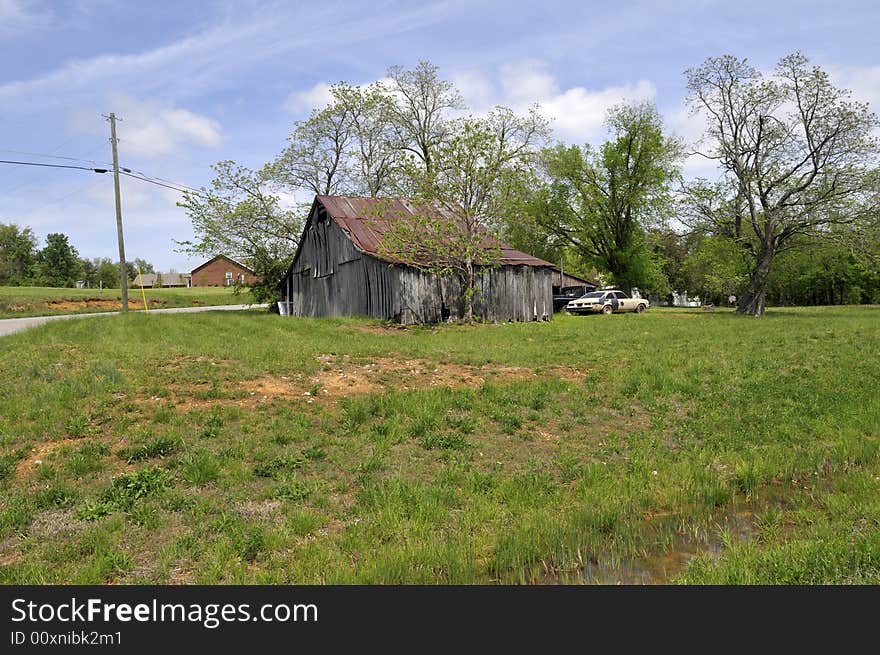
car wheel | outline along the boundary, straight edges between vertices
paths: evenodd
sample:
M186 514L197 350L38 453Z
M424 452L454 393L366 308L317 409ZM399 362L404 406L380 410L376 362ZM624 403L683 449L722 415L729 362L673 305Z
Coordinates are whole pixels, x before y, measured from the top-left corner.
M613 310L613 308L609 305L603 306L602 313L607 315L612 314Z
M644 304L639 304L636 309L636 313L640 313L638 314L644 313L645 309L646 309Z

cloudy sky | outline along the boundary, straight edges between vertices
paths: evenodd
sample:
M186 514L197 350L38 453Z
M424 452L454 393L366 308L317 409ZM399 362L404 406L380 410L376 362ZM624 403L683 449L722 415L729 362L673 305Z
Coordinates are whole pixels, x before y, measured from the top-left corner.
M880 5L870 1L798 2L709 0L650 2L544 1L334 2L190 1L112 2L108 0L0 0L0 158L61 163L109 161L108 125L102 115L113 111L124 120L119 125L120 165L192 187L210 182L210 164L226 158L257 168L278 154L293 123L326 98L326 84L342 80L357 84L381 78L390 64L411 67L424 58L438 65L443 76L456 82L474 113L502 103L520 109L536 101L553 121L556 138L571 142L601 141L605 109L625 99L652 99L662 111L670 129L691 140L700 130L684 109L684 70L711 56L729 53L748 58L758 67L769 71L780 56L798 49L832 73L835 82L880 108L880 48L877 44ZM0 165L0 222L31 226L40 238L55 230L69 234L82 256L117 258L112 177L84 171ZM197 262L175 251L174 241L190 238L192 229L173 191L123 177L123 207L127 256L148 258L162 269L190 270ZM696 159L686 165L690 173L704 172Z

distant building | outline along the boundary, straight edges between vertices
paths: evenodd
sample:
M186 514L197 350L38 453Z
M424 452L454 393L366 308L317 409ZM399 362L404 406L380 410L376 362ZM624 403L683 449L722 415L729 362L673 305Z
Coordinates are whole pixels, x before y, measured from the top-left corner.
M191 286L191 276L188 274L172 273L148 273L137 275L131 285L136 288L182 288Z
M588 293L597 289L599 285L595 282L566 273L554 267L553 282L553 309L555 313L563 310L567 303Z
M192 270L191 274L192 286L202 287L207 286L233 286L237 283L242 286L251 286L258 281L254 272L251 268L224 255L218 255Z

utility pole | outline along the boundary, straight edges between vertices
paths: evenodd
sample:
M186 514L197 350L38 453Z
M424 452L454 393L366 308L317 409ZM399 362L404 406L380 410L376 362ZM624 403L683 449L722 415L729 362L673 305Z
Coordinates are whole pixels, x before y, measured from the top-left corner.
M110 141L112 146L112 153L114 180L117 233L118 240L119 260L121 293L122 301L122 312L128 312L128 294L127 271L124 248L121 201L116 130L116 118L115 113L111 112L109 118L111 133Z

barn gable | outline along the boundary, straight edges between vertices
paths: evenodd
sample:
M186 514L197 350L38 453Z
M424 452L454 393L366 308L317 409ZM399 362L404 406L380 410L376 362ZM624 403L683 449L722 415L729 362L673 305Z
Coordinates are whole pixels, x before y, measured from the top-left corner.
M384 224L369 212L378 199L335 196L316 196L294 260L279 286L286 313L296 316L350 316L361 315L407 323L432 323L462 315L458 282L454 277L432 275L382 256L378 251ZM547 318L552 314L552 265L500 243L487 235L486 241L502 249L501 267L483 270L478 277L479 299L475 306L475 314L487 320L510 320L523 321ZM390 199L392 212L416 210L405 200Z

